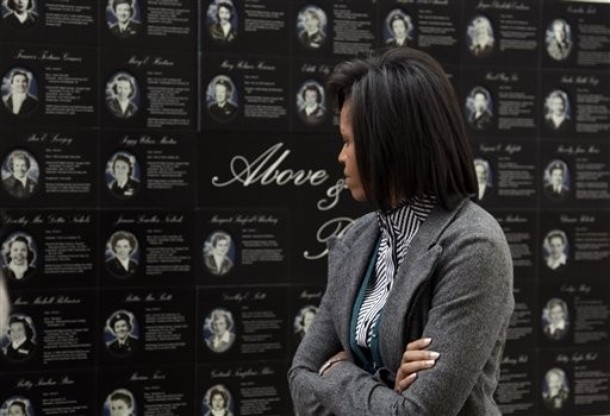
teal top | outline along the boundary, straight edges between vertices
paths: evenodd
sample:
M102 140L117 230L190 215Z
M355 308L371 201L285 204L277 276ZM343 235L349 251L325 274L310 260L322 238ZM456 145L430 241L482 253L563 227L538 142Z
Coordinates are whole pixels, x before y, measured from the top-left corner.
M356 300L353 307L350 323L350 331L349 338L351 351L356 360L357 364L368 372L374 374L379 368L384 367L379 349L379 339L378 334L379 328L379 324L383 310L380 312L380 316L377 320L373 329L371 349L359 346L356 341L356 328L360 309L364 300L365 293L370 284L375 272L375 266L377 259L381 239L379 239L376 244L371 254L367 269L358 292Z

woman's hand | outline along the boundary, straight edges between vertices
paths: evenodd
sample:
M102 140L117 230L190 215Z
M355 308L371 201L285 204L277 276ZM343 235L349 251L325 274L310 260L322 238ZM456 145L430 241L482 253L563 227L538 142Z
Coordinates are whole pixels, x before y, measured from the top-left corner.
M418 371L428 369L434 365L436 360L440 355L439 353L425 350L431 343L431 338L424 338L412 342L408 344L402 358L401 363L396 376L394 390L399 394L406 390L409 386L416 378Z

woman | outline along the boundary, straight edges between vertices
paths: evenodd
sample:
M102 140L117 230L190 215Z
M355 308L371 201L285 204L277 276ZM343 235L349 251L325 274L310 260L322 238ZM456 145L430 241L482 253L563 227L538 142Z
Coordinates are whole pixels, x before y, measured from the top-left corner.
M230 43L234 41L237 35L235 28L232 25L231 20L233 16L233 11L234 9L232 4L228 2L219 2L217 6L216 18L216 22L209 26L209 33L213 40L219 43Z
M213 335L208 339L206 341L207 346L214 352L220 353L226 351L231 347L235 340L235 335L233 332L233 320L230 312L219 309L212 311L210 322L210 328Z
M543 311L542 317L543 321L543 331L546 337L552 340L559 340L564 338L567 334L569 330L568 311L567 304L562 299L556 298L551 298L547 303Z
M14 115L23 115L31 112L38 106L38 100L33 96L29 94L31 74L24 70L18 69L14 69L10 77L11 93L4 97L4 103L9 112Z
M125 277L133 275L138 270L138 263L131 259L131 257L137 247L137 241L134 235L128 232L122 231L118 231L111 236L110 241L110 247L115 257L106 262L107 270L112 274L118 277Z
M31 265L34 255L30 247L30 243L26 237L22 235L17 235L8 242L6 246L5 257L6 260L5 275L9 278L20 281L27 279L35 273L36 269Z
M114 96L107 100L107 106L110 112L117 118L126 119L133 117L139 109L137 107L132 100L135 96L136 92L135 80L131 76L124 74L120 74L113 80L111 88L113 95Z
M398 11L390 15L388 22L393 36L386 41L386 45L391 46L407 46L412 39L411 37L411 33L413 29L413 25L409 16Z
M558 90L553 90L547 97L545 101L545 121L548 127L553 130L563 130L569 124L570 118L568 111L569 111L569 100L567 95L564 91Z
M109 184L109 188L112 193L119 197L123 197L128 198L134 196L138 191L141 183L133 177L134 171L134 163L135 159L125 154L117 154L112 163L112 175L115 179Z
M211 235L211 249L204 254L204 261L207 268L211 273L217 276L222 276L228 273L233 268L233 262L228 256L231 245L231 238L229 234L221 231L218 231Z
M209 394L209 399L206 404L209 410L205 414L204 416L232 416L233 414L229 409L230 397L228 392L223 387L217 386L212 388Z
M133 335L134 329L132 322L135 322L133 315L124 311L118 311L112 315L108 322L107 326L111 334L114 335L115 339L107 344L107 348L110 353L115 356L121 357L129 355L138 349L139 345L139 339Z
M329 278L316 318L298 348L289 375L291 394L299 415L500 415L493 398L507 329L514 304L512 292L512 265L507 242L496 220L471 200L477 191L472 155L455 94L440 65L425 53L407 48L393 48L379 56L343 63L336 68L328 83L329 94L337 99L343 145L339 157L352 198L369 203L378 211L356 220L342 236L329 242Z
M5 355L8 360L15 362L25 361L33 355L36 349L36 344L34 341L34 331L32 327L30 319L22 315L14 315L9 318L8 326L9 328L7 332L11 343L6 348Z
M110 416L134 416L134 400L132 394L127 390L123 389L119 389L110 394L107 400L106 406L110 411Z

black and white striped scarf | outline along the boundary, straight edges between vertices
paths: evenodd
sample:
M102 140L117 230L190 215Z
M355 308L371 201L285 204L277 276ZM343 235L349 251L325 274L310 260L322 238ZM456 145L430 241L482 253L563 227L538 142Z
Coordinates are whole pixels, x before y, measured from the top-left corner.
M375 268L375 274L366 290L361 308L359 312L356 327L356 342L360 347L370 348L374 328L387 299L394 282L397 271L404 259L410 244L416 233L435 205L434 198L413 198L411 203L404 202L397 208L388 212L377 211L379 224L381 231L381 238Z

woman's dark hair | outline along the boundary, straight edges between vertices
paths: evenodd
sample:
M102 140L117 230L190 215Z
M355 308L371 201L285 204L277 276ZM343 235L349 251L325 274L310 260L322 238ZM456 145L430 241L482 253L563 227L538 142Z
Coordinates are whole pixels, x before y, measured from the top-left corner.
M388 49L379 54L363 59L356 59L339 64L334 70L327 84L328 93L335 99L339 109L349 100L358 170L367 199L376 209L390 210L401 199L425 196L436 197L441 205L449 210L456 196L474 197L478 191L471 149L454 90L440 65L427 54L413 49L402 47Z
M34 254L31 249L30 243L26 237L22 235L18 235L9 241L7 246L7 250L4 254L8 264L12 261L10 254L11 249L14 243L19 242L24 243L27 250L27 254L26 258L28 265L31 263L34 258Z
M22 316L14 316L16 315L9 317L9 327L14 324L22 324L24 328L25 332L26 339L28 340L32 340L34 333L32 328L26 318Z
M124 402L129 408L133 407L133 401L131 396L125 392L121 391L116 391L111 394L110 398L110 402L120 400Z
M110 240L111 250L116 254L115 247L119 240L126 240L130 243L131 249L130 254L133 253L137 246L137 241L134 235L130 233L122 231L117 231L112 235Z
M217 388L213 388L211 392L210 393L210 404L209 404L211 407L211 403L214 396L219 395L223 398L224 404L224 409L227 409L229 404L228 402L229 400L228 393L225 391L221 389Z

